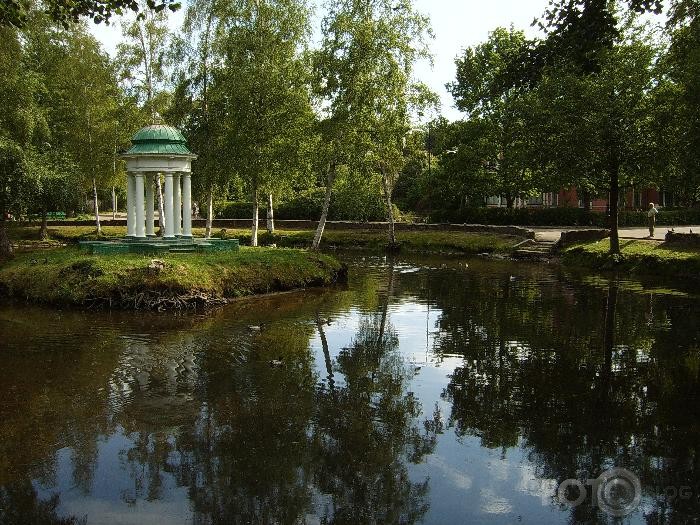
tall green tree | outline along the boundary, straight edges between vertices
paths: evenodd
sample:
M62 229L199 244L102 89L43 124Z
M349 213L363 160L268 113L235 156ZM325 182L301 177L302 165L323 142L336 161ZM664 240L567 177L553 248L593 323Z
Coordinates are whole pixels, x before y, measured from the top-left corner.
M169 41L169 33L167 23L167 15L165 11L152 8L148 1L141 0L139 16L122 22L122 40L117 48L117 61L121 66L121 77L128 93L136 98L143 112L143 118L141 125L156 123L159 115L163 114L168 106L170 99L167 87L167 53ZM155 178L157 191L160 233L164 232L164 213L162 183L160 175Z
M456 59L457 73L456 81L448 85L458 108L466 113L472 124L462 127L465 133L462 147L478 153L476 160L472 155L460 155L454 159L468 161L472 166L463 166L464 173L476 172L483 178L493 181L492 193L506 197L507 208L513 208L516 197L525 197L539 187L532 168L531 156L533 148L528 127L529 107L526 97L528 87L512 64L521 58L530 45L523 32L512 29L498 28L489 35L488 41L473 48L466 49L463 56Z
M14 28L0 27L0 69L3 73L0 77L0 91L4 94L3 109L0 113L0 256L9 256L13 251L7 235L6 220L12 215L19 215L25 207L30 194L24 163L23 149L31 145L38 130L42 136L47 131L43 117L36 109L34 95L36 80L26 69L23 59L23 51L18 31Z
M111 185L114 176L115 144L118 140L119 130L117 119L120 95L114 66L84 24L76 24L65 30L56 28L50 20L43 19L43 23L38 19L25 34L28 65L42 81L43 88L42 107L45 113L50 134L45 143L38 148L39 156L34 159L55 159L50 163L55 164L62 154L65 158L64 165L74 165L77 169L76 177L69 183L75 192L91 192L98 234L101 229L99 217L99 189ZM49 174L55 170L48 168L37 172ZM47 149L51 150L51 155L45 155Z
M659 79L652 92L652 115L649 120L657 145L655 159L665 187L672 188L679 202L684 205L692 205L700 200L700 7L696 7L696 11L680 11L680 4L671 18L671 40L669 48L661 59L657 75Z
M630 22L624 27L611 48L601 50L596 57L596 72L583 74L577 63L565 62L546 71L536 92L537 101L531 103L539 117L539 125L533 127L532 132L542 146L539 152L545 156L546 169L555 174L560 186L574 185L582 191L609 195L609 221L611 232L611 253L619 253L618 212L622 188L656 183L653 158L656 148L647 124L650 117L649 93L654 84L654 67L659 51L648 33Z
M629 0L619 3L609 0L551 0L550 5L539 23L540 27L548 31L548 36L532 53L542 71L556 64L566 63L582 80L595 80L607 63L609 70L611 66L609 61L615 47L624 37L626 8L633 12L661 12L663 4L661 0ZM604 126L594 131L598 137L604 137L608 147L606 174L609 178L609 208L611 236L610 250L611 254L619 254L618 208L620 181L620 155L613 152L620 151L625 140L624 119L619 113L623 105L629 107L630 97L623 97L621 101L616 100L615 86L608 82L605 100L611 104L619 102L618 108L609 114ZM673 5L686 4L685 0L675 0ZM607 82L602 80L601 85Z
M319 126L321 156L326 177L326 192L323 209L313 244L314 249L319 247L329 209L333 184L339 167L345 165L354 173L380 174L388 211L390 241L395 244L391 196L394 184L405 160L403 153L404 138L410 129L410 110L430 98L425 89L415 83L412 74L414 63L420 58L429 56L425 40L430 35L428 19L415 11L412 0L393 2L386 0L343 0L327 4L327 15L322 23L323 40L319 50L314 55L316 94L320 100L322 116Z
M230 22L222 38L223 61L214 73L211 102L215 113L226 121L223 143L222 161L228 164L231 176L238 176L246 183L253 204L252 246L258 246L259 203L261 192L269 193L270 189L302 166L307 160L302 144L309 138L313 117L310 95L308 87L309 79L308 69L302 55L310 33L308 4L303 0L237 0L228 4Z
M439 133L440 139L437 143L438 166L430 183L431 193L431 208L447 219L451 218L453 213L458 213L466 207L482 205L489 196L499 193L496 177L496 173L485 161L494 147L483 119L478 118L442 124L434 134Z
M117 59L121 67L121 76L127 90L135 96L139 101L149 122L154 122L158 114L163 112L168 100L168 93L166 88L167 74L166 62L169 33L167 23L167 14L163 11L158 11L149 8L144 1L141 5L141 15L122 22L122 38L117 48Z
M180 64L176 73L176 86L172 104L167 113L172 122L182 128L193 151L197 152L198 158L193 168L193 189L195 197L201 202L207 202L206 238L210 237L214 212L214 195L216 190L225 191L226 171L222 149L222 139L226 123L226 115L212 115L213 107L211 101L213 72L222 59L222 42L227 24L232 24L231 13L226 3L219 0L195 0L188 5L181 34L175 37L173 50L176 63Z

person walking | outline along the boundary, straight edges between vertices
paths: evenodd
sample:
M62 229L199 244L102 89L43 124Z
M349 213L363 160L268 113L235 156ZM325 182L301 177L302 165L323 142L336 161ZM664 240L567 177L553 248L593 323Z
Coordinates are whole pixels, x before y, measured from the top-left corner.
M659 212L654 203L653 202L649 204L649 208L647 212L648 222L649 234L649 238L654 238L654 233L656 216Z

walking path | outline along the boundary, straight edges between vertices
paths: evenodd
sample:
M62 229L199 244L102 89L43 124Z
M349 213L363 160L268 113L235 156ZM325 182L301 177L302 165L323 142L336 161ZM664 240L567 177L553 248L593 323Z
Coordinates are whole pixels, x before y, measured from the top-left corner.
M546 241L555 241L559 239L562 231L581 229L591 229L584 227L558 227L554 228L544 227L530 227L535 233L537 240ZM647 227L628 227L619 229L620 238L629 239L648 239L649 233ZM663 241L667 232L672 228L669 226L656 226L653 240ZM674 231L678 233L689 233L691 229L695 233L700 233L700 225L695 225L691 226L677 226L673 227Z

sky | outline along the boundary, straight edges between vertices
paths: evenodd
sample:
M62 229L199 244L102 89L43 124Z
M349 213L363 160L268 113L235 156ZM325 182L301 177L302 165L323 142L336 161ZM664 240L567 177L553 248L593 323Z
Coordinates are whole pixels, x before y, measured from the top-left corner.
M455 76L454 58L466 48L479 44L487 38L489 32L499 26L507 27L512 24L515 28L524 30L528 36L536 36L537 30L531 26L533 19L540 16L548 4L548 0L415 0L416 9L431 18L432 27L435 37L430 46L433 56L433 66L426 62L417 64L415 75L417 79L425 83L441 96L441 114L451 120L458 120L463 116L454 106L452 98L445 88L445 84L453 80ZM120 30L118 24L108 26L102 25L92 26L92 32L102 43L107 52L113 55L120 37ZM176 30L182 22L184 9L170 16L171 29ZM316 25L319 25L320 10L317 10Z

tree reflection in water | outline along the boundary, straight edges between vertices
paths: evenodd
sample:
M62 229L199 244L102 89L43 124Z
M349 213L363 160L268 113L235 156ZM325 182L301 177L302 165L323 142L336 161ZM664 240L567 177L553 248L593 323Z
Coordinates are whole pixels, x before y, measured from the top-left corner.
M238 325L226 330L214 319L185 331L160 324L151 330L145 325L137 328L138 336L123 340L118 330L103 335L105 350L97 353L88 345L71 345L73 331L85 320L75 316L76 326L65 330L65 340L54 342L63 354L64 369L46 371L61 374L62 384L41 377L41 399L50 400L58 417L38 433L51 442L53 435L65 436L60 445L70 451L71 484L89 494L98 460L97 450L107 435L123 434L127 444L119 453L122 474L114 473L120 500L127 505L163 499L173 485L186 487L196 523L297 523L310 514L319 514L326 523L416 523L427 510L427 481L411 482L406 463L419 460L434 447L435 434L418 430L419 403L407 390L409 375L398 351L398 337L390 322L389 305L394 269L388 268L388 284L378 312L364 315L350 344L332 360L320 315L323 302L306 304L290 317L288 310L257 328ZM1 487L3 503L38 522L62 523L56 514L60 495L42 501L29 481L39 475L47 488L57 484L55 456L48 443L34 450L27 464L41 460L41 469L23 469L19 464L5 465L6 484ZM10 413L4 428L15 421L28 436L33 429L24 422L48 423L41 416L42 405L24 403L24 413ZM310 338L318 331L321 337L328 381L321 381L310 350ZM9 363L15 382L33 371L29 362ZM74 408L69 398L62 404L62 389L67 383L86 403ZM78 384L74 367L83 360L90 363L77 373L86 380ZM19 446L19 441L3 440L5 446ZM26 381L27 397L36 384ZM126 473L127 483L117 480ZM13 522L9 515L2 522Z
M410 375L398 350L398 335L389 320L389 307L394 287L394 259L387 260L387 287L381 302L380 312L363 316L350 346L341 349L335 368L344 378L343 386L319 390L315 440L319 443L319 466L316 477L318 488L322 493L330 495L331 503L324 511L323 522L343 524L366 523L417 523L427 511L428 480L417 483L410 481L405 460L418 462L435 447L435 432L420 432L414 422L421 412L419 401L407 390Z
M455 371L442 396L453 405L449 423L459 436L478 436L485 447L506 449L519 445L526 451L540 478L561 481L574 477L584 482L613 466L623 466L639 476L643 488L645 520L649 523L683 522L700 513L700 467L696 448L700 438L698 392L700 381L699 329L694 301L646 294L620 294L618 281L611 279L605 289L566 285L564 280L544 286L535 282L517 282L505 275L499 279L465 279L459 295L435 283L430 289L443 311L434 350L441 355L462 355L463 363ZM586 503L571 509L571 523L612 520ZM690 498L667 497L681 486L689 487ZM463 299L464 294L481 297L479 302Z

